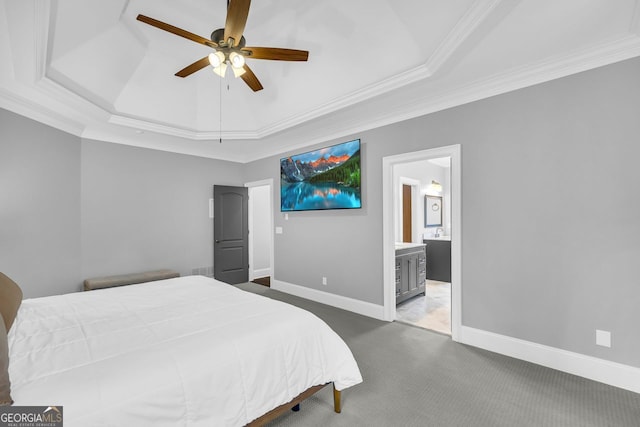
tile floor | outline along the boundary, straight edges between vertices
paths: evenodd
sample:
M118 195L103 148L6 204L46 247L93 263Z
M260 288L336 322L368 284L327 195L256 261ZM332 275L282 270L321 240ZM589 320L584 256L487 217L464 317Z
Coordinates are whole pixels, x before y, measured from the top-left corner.
M450 335L451 333L451 283L428 280L426 282L426 296L419 295L402 303L396 307L396 320L439 332Z

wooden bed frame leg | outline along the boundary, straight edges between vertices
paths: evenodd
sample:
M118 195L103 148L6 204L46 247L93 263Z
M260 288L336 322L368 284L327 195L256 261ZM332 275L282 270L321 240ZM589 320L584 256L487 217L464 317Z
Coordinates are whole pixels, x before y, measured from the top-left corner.
M335 388L335 384L333 384L334 407L335 412L337 413L341 413L341 391L339 391Z

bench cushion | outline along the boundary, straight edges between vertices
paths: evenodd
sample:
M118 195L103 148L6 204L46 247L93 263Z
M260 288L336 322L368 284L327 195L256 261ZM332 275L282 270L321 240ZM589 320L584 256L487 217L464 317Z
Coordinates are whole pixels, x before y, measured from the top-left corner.
M96 278L92 278L84 280L84 290L86 291L134 284L179 277L180 273L167 269L158 270L145 272L111 276Z

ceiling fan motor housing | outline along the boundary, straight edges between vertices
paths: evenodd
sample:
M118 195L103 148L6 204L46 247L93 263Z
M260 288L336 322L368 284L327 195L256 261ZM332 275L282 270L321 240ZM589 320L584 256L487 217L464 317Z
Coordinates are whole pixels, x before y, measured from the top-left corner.
M226 40L224 40L224 32L225 32L224 28L214 30L211 34L211 37L210 37L213 42L217 44L221 47L225 47L229 48L233 47L228 45ZM242 36L239 42L236 46L237 49L240 49L246 46L246 41L244 36Z

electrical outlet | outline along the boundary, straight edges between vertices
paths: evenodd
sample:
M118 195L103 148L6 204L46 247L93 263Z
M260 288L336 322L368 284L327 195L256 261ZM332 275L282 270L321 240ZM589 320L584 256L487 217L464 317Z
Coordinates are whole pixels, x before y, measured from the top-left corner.
M611 346L611 332L602 330L597 330L596 328L596 345L597 345L610 348Z
M322 285L327 285L327 279L326 277L322 277Z

